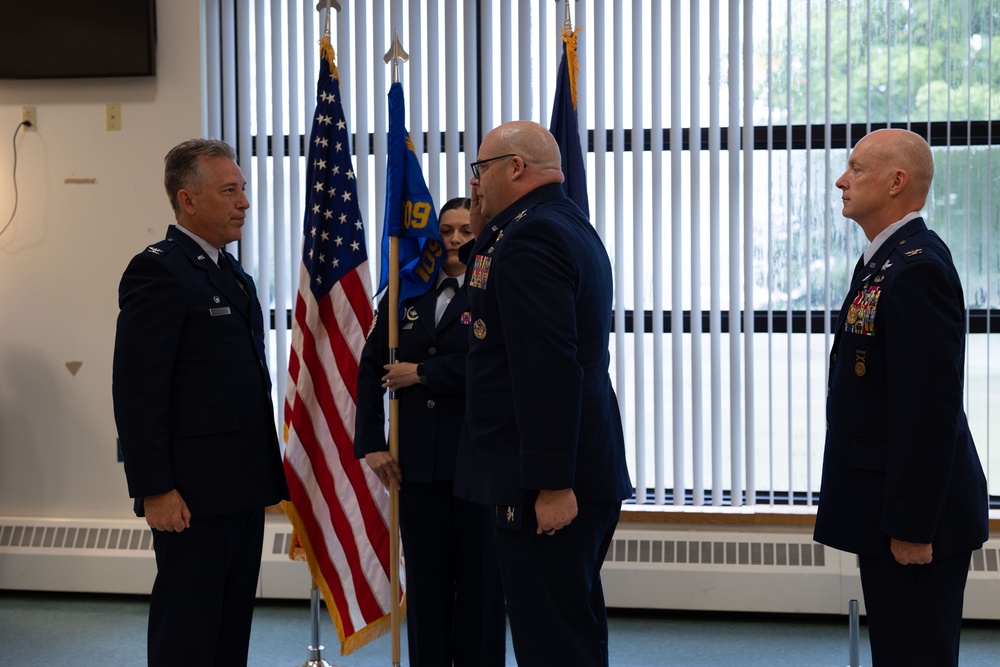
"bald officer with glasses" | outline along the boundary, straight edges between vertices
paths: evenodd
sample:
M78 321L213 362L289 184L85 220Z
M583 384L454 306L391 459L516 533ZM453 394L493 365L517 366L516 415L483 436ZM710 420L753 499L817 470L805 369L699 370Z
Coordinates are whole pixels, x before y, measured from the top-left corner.
M608 666L608 628L600 571L620 515L621 501L633 495L624 457L624 440L618 404L609 375L609 339L613 297L611 265L603 243L583 213L563 192L560 151L551 133L537 122L517 121L499 126L484 138L472 170L472 227L476 237L468 259L467 284L472 318L467 374L466 431L456 470L456 495L487 506L492 516L516 659L522 667L561 665Z

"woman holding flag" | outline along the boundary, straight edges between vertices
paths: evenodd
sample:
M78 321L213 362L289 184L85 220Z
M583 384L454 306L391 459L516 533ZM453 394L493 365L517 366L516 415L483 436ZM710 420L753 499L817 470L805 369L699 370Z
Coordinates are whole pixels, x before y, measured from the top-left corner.
M408 653L410 666L419 667L504 666L506 629L503 594L492 534L484 507L453 497L454 469L465 410L465 371L470 319L464 280L466 267L458 257L458 249L473 238L469 220L470 200L456 197L443 205L438 220L446 257L431 289L401 303L398 361L390 365L388 353L388 328L387 295L383 296L360 360L354 445L356 457L364 459L385 485L399 489L400 530L405 558ZM384 390L397 391L400 413L399 464L390 456L385 439Z

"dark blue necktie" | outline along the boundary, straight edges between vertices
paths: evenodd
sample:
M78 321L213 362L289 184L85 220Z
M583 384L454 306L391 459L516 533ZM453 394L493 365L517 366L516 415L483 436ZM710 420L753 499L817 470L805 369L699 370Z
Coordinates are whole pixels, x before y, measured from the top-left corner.
M231 281L237 285L246 297L248 297L247 288L241 279L236 275L227 259L221 250L218 257L218 265L225 275L226 274Z

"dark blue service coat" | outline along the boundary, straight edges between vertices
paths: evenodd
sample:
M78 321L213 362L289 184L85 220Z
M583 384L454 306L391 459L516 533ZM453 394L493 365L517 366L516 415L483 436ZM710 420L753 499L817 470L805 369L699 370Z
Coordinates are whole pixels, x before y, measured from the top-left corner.
M612 269L602 241L580 210L565 196L559 183L536 189L494 217L473 244L466 280L472 312L467 391L467 425L469 444L461 449L455 494L488 505L532 504L539 490L573 488L579 502L615 502L633 495L624 455L624 439L618 403L609 377L609 335L613 308Z
M940 238L918 217L897 230L855 276L837 322L830 359L827 410L827 432L821 489L814 539L831 547L865 556L890 557L890 538L933 545L934 560L979 548L988 537L988 501L985 478L964 411L965 316L963 291L949 251Z
M465 411L465 373L468 344L468 299L464 288L457 291L444 312L439 324L435 325L436 292L433 288L406 304L399 319L398 361L423 364L428 384L412 384L396 393L399 401L400 441L399 463L405 480L427 483L437 480L452 480ZM386 373L383 366L388 363L388 321L387 296L380 301L375 321L362 353L359 368L356 426L354 445L355 456L361 458L368 453L387 450L385 435L386 420L381 379Z
M235 258L227 252L227 258L248 289L249 297L215 265L194 240L170 225L165 238L134 257L123 274L119 290L120 313L117 324L113 370L114 409L130 496L135 498L136 514L141 516L143 497L177 489L195 517L219 515L272 505L288 497L270 396L271 384L265 358L263 320L253 280L243 272Z
M398 361L423 364L426 383L407 386L396 392L399 412L399 463L405 480L399 493L400 527L406 566L407 632L409 655L411 665L473 665L484 667L501 667L505 661L506 628L503 593L489 518L483 507L454 497L452 483L465 409L465 380L469 318L467 293L463 287L454 296L435 325L436 289L408 301L399 320ZM371 452L387 450L382 382L388 358L388 298L383 298L360 358L354 446L358 459Z

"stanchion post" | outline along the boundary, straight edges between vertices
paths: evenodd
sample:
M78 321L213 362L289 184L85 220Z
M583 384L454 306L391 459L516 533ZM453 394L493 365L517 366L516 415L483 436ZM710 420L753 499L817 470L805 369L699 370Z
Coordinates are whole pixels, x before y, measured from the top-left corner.
M859 646L860 642L859 621L859 601L856 599L849 599L849 667L860 667L860 653Z
M341 667L337 665L332 665L323 659L322 653L324 648L320 643L319 631L320 621L320 604L321 598L319 588L313 580L311 591L311 642L308 648L308 659L299 667Z

